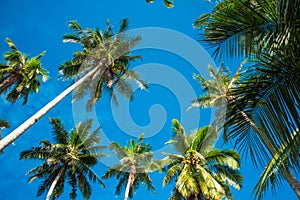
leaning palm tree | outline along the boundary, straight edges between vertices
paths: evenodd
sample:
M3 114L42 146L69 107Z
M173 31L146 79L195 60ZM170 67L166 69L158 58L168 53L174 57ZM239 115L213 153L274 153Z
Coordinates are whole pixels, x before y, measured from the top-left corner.
M117 34L114 33L111 26L107 23L107 29L103 32L98 29L93 30L88 28L84 31L76 21L70 21L69 28L75 32L74 34L66 34L64 38L64 42L76 42L81 44L84 50L75 52L72 60L64 63L60 68L60 70L66 78L77 77L76 82L66 89L27 120L7 136L0 141L0 151L19 137L29 128L69 94L77 88L76 98L84 96L86 92L91 94L91 97L87 104L88 108L98 101L104 90L115 100L114 89L115 88L122 94L129 98L132 98L132 89L127 81L134 80L142 90L147 86L144 81L139 79L139 75L133 71L129 69L129 63L139 56L129 56L131 47L135 45L140 39L139 37L129 38L124 36L122 32L127 28L128 22L127 20L121 20L120 29Z
M97 164L99 158L103 156L99 151L102 147L97 145L101 138L98 136L100 128L98 128L90 134L90 130L93 122L90 120L83 123L79 123L76 128L69 132L65 130L60 120L51 118L50 121L53 127L54 139L56 143L52 143L46 140L40 141L41 145L21 152L20 157L21 160L30 159L37 159L43 162L41 165L30 170L27 174L32 174L28 181L31 182L37 179L42 179L44 180L38 189L37 196L41 196L44 192L48 191L45 200L56 199L63 193L65 183L68 183L71 187L70 199L75 199L77 195L77 188L78 186L85 199L89 199L91 195L92 189L89 180L93 182L97 182L104 187L104 185L101 180L91 168Z
M4 53L4 60L8 62L5 64L0 64L0 94L6 94L6 100L13 103L19 99L24 97L23 105L27 103L29 94L32 92L38 92L40 84L40 78L45 82L48 78L48 71L41 66L40 58L45 54L45 51L33 58L29 58L29 55L25 55L17 49L16 45L8 38L6 38L6 41L9 46L11 51Z
M225 197L231 199L232 195L230 189L230 185L238 189L240 188L243 180L239 172L240 164L240 156L235 150L223 150L215 149L215 143L218 138L218 132L211 126L207 126L199 129L187 135L178 120L173 120L174 137L166 144L171 144L173 147L179 154L167 154L167 171L163 181L163 187L175 179L175 188L172 195L169 199L196 199L213 199L220 200Z
M265 145L271 150L275 152L275 147L270 143L267 135L265 135L255 123L253 114L247 107L249 102L255 101L255 99L249 99L246 103L243 98L245 93L247 92L247 88L251 82L247 82L249 76L245 76L246 73L242 69L244 62L240 66L233 77L223 65L222 65L216 70L209 66L209 69L212 79L206 80L201 74L194 75L195 78L199 83L203 91L203 94L195 99L193 99L191 107L209 108L217 108L216 117L217 120L213 123L219 126L218 129L224 129L223 137L225 142L232 140L236 141L235 145L239 144L238 149L247 156L249 153L254 163L263 163L263 157L269 158ZM239 91L244 91L244 93L236 93L237 87Z
M257 72L249 69L245 71L238 70L235 76L231 77L229 73L225 73L221 68L215 72L210 68L211 74L214 80L206 80L200 75L195 75L205 93L191 102L193 107L221 107L222 113L218 113L216 124L220 124L220 119L224 121L224 125L220 127L224 129L224 137L225 141L234 140L240 151L245 155L249 152L252 159L255 164L266 165L270 160L274 160L277 154L278 148L282 148L289 149L290 158L284 166L286 173L280 173L281 179L286 179L297 195L299 195L299 182L290 171L299 170L298 153L300 141L296 139L290 134L290 130L295 130L300 126L299 121L299 115L297 111L296 103L299 95L292 96L292 101L288 99L289 95L285 97L280 94L280 90L286 93L286 87L280 89L277 86L278 91L273 94L266 95L263 89L273 84L274 77L268 75L258 76ZM280 81L280 77L289 72L284 69L288 68L297 67L290 64L291 61L286 60L278 66L274 73L282 71L283 75L279 76L275 84ZM289 85L296 80L292 79L283 83ZM266 103L271 100L276 109ZM274 70L277 62L273 58L273 68ZM272 182L273 186L278 185L279 187L279 182ZM278 110L285 110L285 113L279 113ZM287 77L295 77L295 74L291 74ZM287 101L281 101L286 97ZM261 187L266 190L269 187ZM269 70L265 66L264 70ZM293 91L297 94L297 89ZM261 189L259 193L264 193ZM290 104L286 102L295 102ZM261 90L258 94L257 90ZM257 74L254 77L253 73Z
M120 160L120 163L113 166L106 171L102 178L107 179L116 176L118 182L115 193L118 195L125 189L124 200L126 200L133 197L134 192L138 189L139 185L142 184L149 190L156 192L149 175L149 172L156 170L160 170L160 165L154 161L153 157L153 153L151 151L151 146L148 144L142 143L143 139L143 135L139 136L137 143L133 139L129 140L127 146L121 146L118 143L114 142L110 144L110 149L115 152Z
M287 171L290 166L296 166L299 170L298 154L300 143L292 137L291 131L295 130L300 127L299 106L299 83L300 66L299 57L300 37L298 33L300 26L300 0L294 0L289 1L281 0L270 0L236 1L228 0L220 3L216 6L212 14L207 14L200 17L194 26L204 28L203 38L211 47L215 47L215 55L221 58L222 54L226 56L244 56L248 57L252 60L256 59L256 64L244 75L249 78L244 80L244 87L237 87L234 92L234 96L238 96L243 97L234 103L240 106L242 110L246 111L254 117L256 125L263 129L264 125L268 127L264 133L266 139L263 141L261 137L256 140L262 143L265 147L265 155L269 154L269 156L261 156L260 151L252 157L264 157L265 162L271 160L277 155L277 149L282 148L290 149L291 153L295 158L288 160L289 164L285 165ZM238 137L244 134L241 124L246 124L240 119L236 119L234 115L230 115L231 121L235 124L235 128L232 134ZM289 183L300 199L300 190L297 186L300 182L296 180ZM237 140L238 144L242 149L247 140ZM285 179L288 181L293 179L293 176L286 177L292 173L285 173ZM274 188L277 182L272 182ZM280 127L276 122L280 121Z

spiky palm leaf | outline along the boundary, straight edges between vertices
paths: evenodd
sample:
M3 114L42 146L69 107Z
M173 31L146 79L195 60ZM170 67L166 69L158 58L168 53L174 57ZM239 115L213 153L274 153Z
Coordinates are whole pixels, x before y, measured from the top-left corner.
M204 30L203 34L204 39L211 47L215 47L215 56L221 58L225 53L225 57L232 56L241 56L245 55L250 57L253 56L259 57L261 52L265 51L270 52L274 49L281 48L287 45L292 47L297 37L297 31L300 27L299 14L300 16L299 7L300 3L299 0L286 1L282 0L277 1L273 0L256 0L252 1L246 0L239 1L231 0L225 0L217 4L214 10L211 14L204 14L197 19L194 25L196 27Z
M104 148L96 145L99 143L100 139L98 135L100 129L96 129L94 132L90 133L92 122L91 120L83 123L79 123L71 132L65 130L60 120L51 118L50 123L52 124L55 143L51 143L50 141L41 141L41 145L21 152L20 159L37 159L43 161L41 165L27 172L27 174L31 174L31 175L28 181L31 182L36 179L42 179L44 180L38 189L37 196L41 196L45 192L51 187L58 174L60 174L59 179L54 188L52 195L52 199L57 199L63 192L65 183L68 183L71 187L70 199L75 199L77 195L77 187L79 188L85 199L89 199L92 189L89 181L93 182L97 182L104 187L104 185L101 180L91 168L97 164L98 159L105 155L99 152L99 150Z

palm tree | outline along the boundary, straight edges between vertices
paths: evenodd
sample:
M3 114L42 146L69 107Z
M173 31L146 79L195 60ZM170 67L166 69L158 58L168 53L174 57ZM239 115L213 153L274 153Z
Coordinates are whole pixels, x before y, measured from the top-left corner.
M138 56L129 56L130 48L137 43L140 39L139 37L131 38L125 37L122 33L126 28L128 24L128 20L123 20L120 25L120 29L117 34L113 33L111 25L107 24L107 29L103 32L98 29L92 30L89 28L83 30L76 21L70 21L69 26L70 29L75 31L75 34L66 34L64 42L78 42L82 44L83 50L75 53L72 60L64 63L61 67L60 70L66 78L77 76L77 81L62 92L7 136L0 141L0 151L19 137L29 128L34 124L50 110L61 101L70 93L77 88L76 98L82 97L86 92L90 92L92 97L87 105L89 107L95 103L101 96L103 90L108 92L114 100L115 96L112 89L116 88L127 97L132 99L132 90L127 81L134 80L138 85L142 89L146 88L145 82L139 79L138 75L133 71L128 69L130 61L134 60Z
M298 157L298 150L300 145L300 141L290 134L290 130L296 130L299 126L299 115L296 108L296 103L290 104L286 102L297 102L299 96L293 96L294 100L285 101L276 103L276 110L266 104L268 98L272 98L272 103L285 98L276 92L275 97L259 96L266 93L260 93L256 94L257 90L261 90L268 85L273 83L269 80L274 78L264 75L263 79L261 76L253 76L254 71L241 71L241 66L233 78L225 71L219 68L216 72L210 67L211 75L215 80L206 80L200 75L195 75L201 86L204 91L203 95L197 98L192 101L192 107L221 107L222 113L217 113L218 120L214 123L219 124L224 120L224 126L219 128L224 128L224 137L225 141L234 140L240 151L245 155L249 152L252 159L255 164L259 163L263 166L275 159L278 155L278 149L283 147L289 150L290 157L281 168L285 167L285 173L281 173L282 178L286 179L297 195L299 194L299 183L290 170L299 170ZM287 59L284 63L276 66L281 66L279 70L285 70L285 67L292 67ZM285 113L279 114L277 110L285 110ZM274 70L277 63L273 58ZM297 121L290 121L294 116ZM279 182L271 182L273 183L279 185ZM261 193L256 196L261 197ZM269 187L263 187L264 190ZM292 74L288 77L296 75ZM285 88L280 89L285 91ZM255 109L254 105L258 106ZM291 81L295 81L293 78ZM263 193L262 189L260 192Z
M121 146L116 142L112 142L110 145L110 149L115 152L119 159L120 159L120 163L113 166L106 171L102 178L107 179L116 176L118 182L115 193L118 195L125 189L124 200L126 200L133 197L134 192L138 189L139 185L142 184L149 190L156 192L149 175L149 172L157 170L161 171L160 170L160 165L154 161L153 157L153 153L151 151L151 146L148 144L142 143L143 139L143 135L140 135L137 142L132 139L128 141L127 146Z
M185 132L178 120L173 120L174 137L166 144L171 144L173 147L179 154L166 154L168 162L167 171L163 181L163 187L175 179L175 188L172 196L168 199L196 199L218 199L220 200L225 197L231 199L232 195L230 189L230 185L238 189L240 188L243 180L239 172L240 164L240 156L235 150L223 150L215 149L215 143L218 138L218 132L211 126L206 126L195 131L188 135Z
M209 69L212 80L206 80L199 74L193 76L199 83L204 93L192 101L191 107L198 107L203 108L214 107L218 108L216 113L217 119L214 123L220 129L224 129L223 137L225 142L232 140L236 141L235 145L239 144L238 149L247 156L249 153L255 165L263 163L263 157L268 158L268 153L264 145L266 145L270 150L275 151L275 147L269 142L269 138L265 135L255 123L253 113L248 110L247 103L255 100L248 99L248 102L244 102L244 93L246 93L249 85L248 81L248 76L245 77L245 73L242 69L244 61L239 67L234 76L231 76L227 69L222 65L216 70L209 66ZM244 92L236 93L237 88L241 91L246 91Z
M97 145L101 139L98 135L100 128L98 128L90 134L90 130L93 122L89 120L83 123L79 123L76 128L69 132L65 130L60 120L51 118L50 121L53 127L54 139L56 143L52 143L46 140L40 141L41 145L21 152L20 157L21 160L30 159L37 159L43 162L41 165L30 170L27 174L32 174L28 181L31 182L39 177L44 180L38 189L37 196L40 196L48 190L46 198L48 200L58 198L63 193L65 182L69 184L72 188L70 195L70 199L75 199L77 195L77 188L78 186L85 199L89 199L92 191L91 185L88 180L100 183L104 188L104 185L101 180L91 168L97 164L99 158L103 156L99 151L102 147Z
M37 56L30 59L29 55L25 55L17 49L16 45L8 38L5 39L11 50L4 54L4 60L8 62L5 64L0 64L0 94L7 94L6 100L13 103L19 99L24 97L23 105L27 103L29 93L34 92L38 92L40 84L40 76L44 82L48 79L48 71L41 66L40 58L45 54L45 51Z
M292 165L299 171L298 154L300 143L290 133L300 127L299 106L299 83L300 66L299 57L300 37L297 30L300 28L300 0L287 1L281 0L277 1L273 0L237 1L228 0L218 4L212 14L202 15L196 22L194 26L204 28L204 39L211 47L215 47L215 55L221 58L223 53L227 56L247 56L257 64L247 69L243 76L246 77L241 84L232 91L234 96L240 96L239 100L234 102L235 105L239 105L242 110L249 113L257 127L265 131L259 131L264 133L265 140L260 136L255 140L265 146L265 151L255 151L258 153L253 154L252 161L257 157L263 158L266 161L274 160L278 154L277 150L281 148L289 149L290 155L294 157L293 159L288 159L289 164L284 165L287 172ZM230 134L235 137L240 137L245 133L242 128L245 123L242 118L238 119L234 113L227 116L235 127ZM290 181L294 177L291 172L288 173L280 173L277 175L284 176L300 199L300 190L298 181ZM242 150L244 149L246 140L236 140ZM275 188L278 182L272 182ZM278 125L274 122L280 122Z

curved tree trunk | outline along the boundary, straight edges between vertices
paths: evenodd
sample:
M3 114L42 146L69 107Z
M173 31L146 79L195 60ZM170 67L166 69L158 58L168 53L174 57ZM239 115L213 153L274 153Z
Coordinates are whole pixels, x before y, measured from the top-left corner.
M128 200L130 189L133 184L135 179L136 169L135 165L133 163L130 167L130 173L128 179L128 181L126 187L124 198L124 200Z
M10 144L12 143L19 137L29 128L34 124L49 111L54 107L61 101L70 93L85 81L99 69L99 67L95 67L95 69L94 69L88 73L72 85L66 89L51 101L43 107L41 109L28 119L22 124L8 135L1 140L0 143L0 151L2 150Z
M284 177L285 179L289 184L294 191L298 198L299 200L300 198L300 184L299 182L295 177L289 170L287 173L284 173Z
M64 171L66 167L66 165L64 165L60 170L59 172L52 183L47 194L46 199L46 200L50 200L50 199L55 187L62 175L62 174Z
M0 85L0 93L1 93L7 89L15 83L22 78L20 74L16 73L11 73L10 75L2 79Z

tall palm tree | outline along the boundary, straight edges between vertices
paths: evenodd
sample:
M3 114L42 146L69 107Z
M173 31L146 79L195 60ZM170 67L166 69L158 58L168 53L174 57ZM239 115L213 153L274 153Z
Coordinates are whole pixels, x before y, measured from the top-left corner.
M163 187L175 179L175 188L172 196L168 199L204 199L215 199L232 198L232 194L230 190L230 186L240 189L243 179L239 172L240 164L240 156L235 150L223 150L215 149L215 143L218 138L218 132L211 126L207 126L199 129L187 135L178 120L173 120L174 137L166 144L171 144L173 147L179 154L167 154L169 166L163 181Z
M248 99L248 102L244 102L244 93L246 93L249 85L247 81L248 77L242 69L244 62L239 67L234 76L232 76L227 69L222 65L216 70L209 66L210 75L214 79L207 80L199 74L193 76L199 83L203 91L203 94L192 101L191 107L209 108L207 107L217 108L217 120L213 123L221 127L217 127L224 130L223 136L225 143L229 140L235 140L235 145L239 144L238 148L246 157L249 153L252 159L255 164L259 163L262 164L264 159L262 158L269 158L268 152L265 147L266 144L270 150L275 151L275 147L268 141L269 139L260 129L255 123L253 113L249 111L247 105L250 101L254 101L256 99ZM246 92L238 94L236 91L238 87L240 91L244 91Z
M142 143L143 139L143 135L140 135L137 142L132 139L128 141L127 146L121 146L116 142L112 142L110 145L110 149L115 152L119 159L120 159L120 163L113 166L106 171L102 178L107 179L116 176L118 182L115 193L118 195L125 189L124 200L126 200L133 197L134 192L138 189L139 185L142 184L149 190L156 192L149 175L149 172L156 170L160 170L160 165L154 161L153 154L151 151L151 146L148 144Z
M220 3L216 6L212 14L203 15L196 21L195 26L204 28L203 36L210 46L215 47L215 55L220 58L224 52L226 56L246 56L257 62L252 68L248 68L245 77L243 87L238 87L233 91L234 95L242 97L234 105L240 105L241 109L248 112L252 117L257 126L264 130L266 139L258 138L265 148L269 156L262 156L268 161L273 160L278 156L277 149L282 148L289 149L290 153L294 158L287 161L286 170L293 166L299 170L298 155L300 144L290 133L300 127L299 105L299 84L300 64L299 57L300 37L298 33L300 26L300 0L294 0L289 1L281 0L278 1L272 0L237 1L228 0ZM238 132L243 126L244 122L240 119L235 118L234 113L229 116L236 129L231 134L237 136L244 134L243 131ZM292 173L280 173L289 183L300 199L300 195L299 181L288 181L293 179L293 176L289 177ZM242 149L246 140L237 140L238 143ZM274 188L277 182L272 182ZM259 152L255 155L261 157ZM278 125L274 122L280 122Z
M17 49L16 45L8 38L6 38L6 41L9 46L11 51L4 53L4 60L8 62L5 64L0 64L0 94L6 94L6 100L13 103L19 99L24 97L23 105L27 103L29 93L34 92L38 92L40 84L40 78L45 82L48 78L48 71L41 66L40 58L45 54L45 51L37 56L30 59L29 55L25 55Z
M130 60L132 61L139 56L131 56L129 55L131 47L137 43L140 39L139 37L131 38L126 37L121 33L127 28L128 22L127 20L122 20L120 26L119 32L115 34L108 22L106 30L102 32L98 29L93 30L89 28L83 30L76 21L70 21L69 26L70 29L76 32L73 34L67 34L63 37L65 42L77 42L81 44L84 50L75 52L72 60L64 63L60 68L60 70L66 78L77 77L76 82L62 92L7 136L0 141L0 151L19 137L29 128L69 94L77 88L76 98L82 97L86 92L90 92L91 97L87 105L88 109L101 98L102 91L107 91L115 100L114 88L117 88L119 92L129 98L132 98L133 91L127 81L134 80L142 90L147 87L144 81L139 79L139 75L133 71L128 69Z
M210 67L211 74L214 80L206 80L200 75L195 75L201 86L204 91L203 95L193 100L192 107L216 107L221 106L222 113L218 113L216 124L220 124L220 119L224 121L224 126L219 127L224 129L224 137L225 141L234 140L240 151L246 155L248 151L252 159L255 164L259 163L263 166L275 159L274 157L278 157L278 149L283 148L288 149L290 158L281 167L285 167L285 173L280 173L281 178L285 178L298 196L299 194L300 184L294 176L289 170L299 170L298 153L300 141L291 135L291 131L296 130L300 126L299 121L299 115L297 112L296 103L299 96L294 96L294 104L287 104L292 100L278 103L274 110L263 98L270 98L267 96L259 96L263 93L254 94L259 90L271 84L269 75L262 78L259 76L254 76L247 70L246 72L238 70L233 78L223 70L218 69L215 73ZM281 100L285 98L276 92L275 97L271 96L273 103ZM285 65L281 64L276 66L283 66L279 70L284 70L284 66L290 66L286 60ZM278 110L285 110L283 114L278 114ZM273 182L271 183L279 185L279 182ZM273 60L274 67L277 61ZM290 120L294 117L296 121ZM260 190L261 194L265 191ZM261 197L260 193L256 196ZM263 187L264 190L269 187ZM292 74L288 77L296 75ZM257 108L253 107L255 104Z
M98 128L94 131L90 133L92 122L91 120L78 124L75 129L69 132L65 130L60 120L51 118L50 121L53 127L54 139L55 143L46 140L40 141L41 145L21 152L20 157L21 160L30 159L37 159L43 162L41 165L30 170L27 174L32 174L28 181L31 182L38 178L43 179L43 181L38 190L37 196L40 196L48 190L46 200L57 199L63 192L65 183L68 183L72 188L70 195L70 199L75 199L77 195L77 188L78 186L85 199L89 199L91 195L92 189L89 180L93 182L97 182L104 187L104 185L101 180L91 168L97 164L99 158L103 156L99 151L102 147L97 145L101 139L98 135L100 128Z

